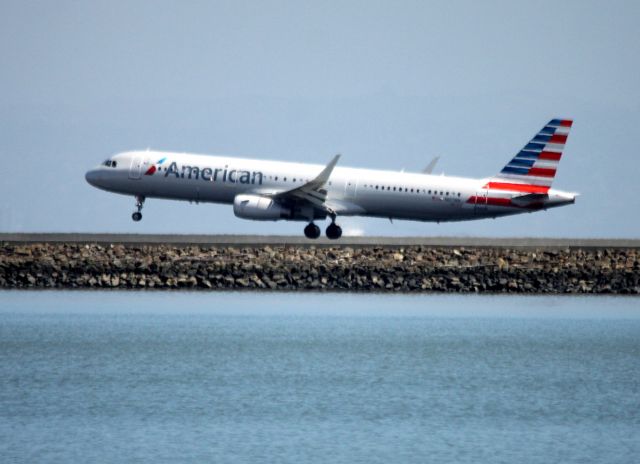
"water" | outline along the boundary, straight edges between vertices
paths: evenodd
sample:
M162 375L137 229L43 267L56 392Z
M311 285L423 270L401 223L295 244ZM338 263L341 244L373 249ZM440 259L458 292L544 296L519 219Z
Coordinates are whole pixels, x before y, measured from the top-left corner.
M552 462L637 462L640 450L640 299L624 298L428 296L171 292L0 292L0 462L20 462L474 462L545 463Z

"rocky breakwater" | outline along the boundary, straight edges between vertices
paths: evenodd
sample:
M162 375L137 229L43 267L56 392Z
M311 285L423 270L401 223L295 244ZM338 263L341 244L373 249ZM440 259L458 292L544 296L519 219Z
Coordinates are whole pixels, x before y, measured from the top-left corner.
M640 294L640 258L637 249L541 249L463 248L413 246L401 248L368 246L359 247L261 246L243 248L216 246L61 244L52 243L32 244L16 244L0 243L0 288L106 288L129 289L223 289L306 290L405 292L573 293Z

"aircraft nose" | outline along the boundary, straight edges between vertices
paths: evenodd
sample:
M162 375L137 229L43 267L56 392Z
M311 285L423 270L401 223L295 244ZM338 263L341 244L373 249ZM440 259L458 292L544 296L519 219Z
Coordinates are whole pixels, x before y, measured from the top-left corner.
M88 183L93 186L98 186L98 182L100 178L99 170L97 169L92 169L88 171L87 171L85 175L85 178Z

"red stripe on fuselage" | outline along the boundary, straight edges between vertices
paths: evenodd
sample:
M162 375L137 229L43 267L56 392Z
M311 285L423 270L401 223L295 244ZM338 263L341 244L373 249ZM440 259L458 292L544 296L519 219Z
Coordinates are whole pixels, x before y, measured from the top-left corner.
M483 188L488 189L503 190L520 192L533 193L541 193L545 194L549 192L550 187L546 186L541 186L524 184L510 183L494 182L490 182L483 186Z

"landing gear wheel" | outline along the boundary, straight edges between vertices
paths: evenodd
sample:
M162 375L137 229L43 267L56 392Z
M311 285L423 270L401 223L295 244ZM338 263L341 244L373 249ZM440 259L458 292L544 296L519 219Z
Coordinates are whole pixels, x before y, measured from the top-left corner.
M142 210L144 204L145 198L144 196L139 196L139 195L135 197L136 199L136 205L137 211L132 214L132 217L133 221L137 222L141 220L142 218L141 210Z
M315 224L311 221L304 229L304 233L307 238L312 239L316 239L320 236L321 232L320 228Z
M339 239L342 234L342 228L333 222L326 228L326 237L332 240Z

